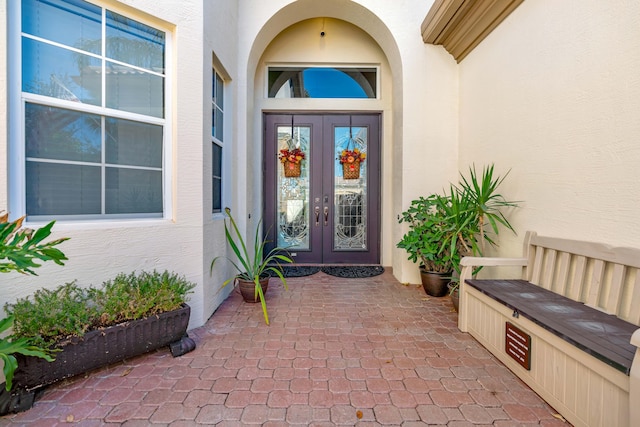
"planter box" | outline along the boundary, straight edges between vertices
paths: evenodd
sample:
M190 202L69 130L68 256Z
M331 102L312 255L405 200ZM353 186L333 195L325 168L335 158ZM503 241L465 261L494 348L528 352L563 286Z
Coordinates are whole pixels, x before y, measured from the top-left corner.
M40 358L17 355L18 367L13 378L12 401L10 411L14 412L29 409L33 403L33 398L36 389L79 374L83 373L170 345L173 356L181 355L195 348L195 344L186 334L191 308L185 304L182 308L143 319L128 322L89 332L82 337L75 337L62 347L62 352L56 353L55 362L48 362Z

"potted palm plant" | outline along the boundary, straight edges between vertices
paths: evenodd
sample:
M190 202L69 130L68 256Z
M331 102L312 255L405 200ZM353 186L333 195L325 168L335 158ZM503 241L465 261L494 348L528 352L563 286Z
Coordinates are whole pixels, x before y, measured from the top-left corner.
M506 177L494 176L494 165L483 167L481 175L476 171L475 166L470 167L468 177L461 174L461 181L456 185L450 184L448 193L436 194L414 200L406 211L402 213L400 220L409 224L409 229L397 246L406 250L409 254L409 260L420 263L421 277L427 293L433 296L444 296L447 292L447 283L452 297L456 294L458 286L457 278L460 272L460 261L464 255L483 256L488 246L496 246L495 237L499 232L499 225L515 231L501 210L505 208L518 206L516 202L507 201L497 190Z
M280 262L290 263L294 261L288 256L283 254L286 250L278 246L265 254L266 239L260 239L261 219L257 224L252 252L248 250L245 240L239 230L228 206L225 211L229 219L230 229L225 218L225 237L235 256L235 260L227 257L216 257L212 261L210 267L211 274L215 264L220 258L226 258L232 265L237 273L222 283L223 287L231 283L237 285L245 301L254 303L261 302L265 323L269 326L269 320L265 297L265 293L272 273L278 276L287 290L287 284Z
M464 235L471 244L466 248L470 251L465 255L483 256L489 246L496 247L497 243L495 239L498 235L501 226L515 233L514 229L504 214L503 209L518 207L519 202L507 200L503 195L498 192L498 188L508 175L509 171L503 176L494 176L494 164L490 165L483 167L481 174L476 171L475 165L469 166L469 177L460 173L461 179L457 186L451 186L450 191L451 196L459 199L464 207L464 212L452 212L454 216L459 216L456 226L460 235ZM454 266L455 273L449 287L454 306L457 311L457 298L459 282L460 265L458 261Z

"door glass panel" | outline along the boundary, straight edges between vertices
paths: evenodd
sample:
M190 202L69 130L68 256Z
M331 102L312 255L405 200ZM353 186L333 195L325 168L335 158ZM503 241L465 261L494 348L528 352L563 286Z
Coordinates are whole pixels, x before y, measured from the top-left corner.
M357 151L366 155L367 151L367 127L355 127L335 127L334 135L336 158L334 165L334 217L333 246L334 250L344 251L367 250L367 162L350 162L352 156L346 155L347 162L343 165L340 161L344 150ZM359 178L355 175L359 167Z
M277 168L277 246L285 247L291 250L310 250L310 219L309 215L310 183L308 166L311 162L310 143L311 126L277 126L277 153L273 156L278 163ZM285 176L285 168L291 168L288 175L296 175L292 171L297 166L279 161L278 156L283 152L280 150L291 150L298 148L304 153L305 157L300 163L300 176Z

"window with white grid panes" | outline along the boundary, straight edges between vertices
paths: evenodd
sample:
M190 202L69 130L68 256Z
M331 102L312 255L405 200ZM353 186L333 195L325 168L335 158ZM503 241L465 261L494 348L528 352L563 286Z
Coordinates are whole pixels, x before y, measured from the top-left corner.
M217 73L215 69L212 69L212 163L212 210L214 214L222 211L222 161L224 134L223 130L224 114L224 82L221 76Z
M131 17L83 0L22 0L20 9L21 99L23 105L24 177L24 208L29 218L56 219L131 217L162 217L166 198L164 180L165 174L166 126L165 96L167 81L165 66L168 34Z

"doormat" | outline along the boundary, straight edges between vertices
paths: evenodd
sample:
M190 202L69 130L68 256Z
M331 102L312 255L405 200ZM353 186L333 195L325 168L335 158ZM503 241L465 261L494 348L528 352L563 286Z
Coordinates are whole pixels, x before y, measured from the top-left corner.
M322 267L322 271L327 274L338 277L345 278L364 278L376 276L381 274L384 272L384 268L381 266L326 266Z
M281 265L283 272L284 278L302 277L309 276L319 272L321 268L317 266L301 266ZM274 272L269 272L270 276L277 277Z

